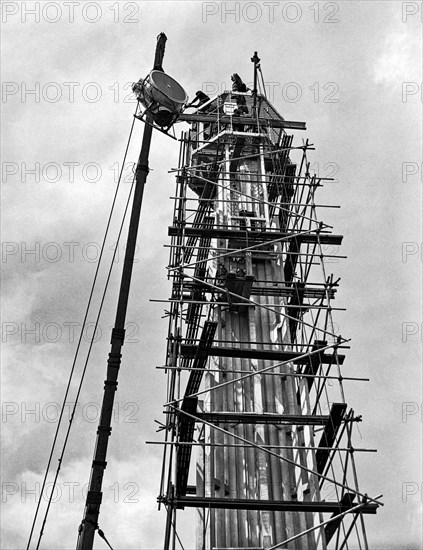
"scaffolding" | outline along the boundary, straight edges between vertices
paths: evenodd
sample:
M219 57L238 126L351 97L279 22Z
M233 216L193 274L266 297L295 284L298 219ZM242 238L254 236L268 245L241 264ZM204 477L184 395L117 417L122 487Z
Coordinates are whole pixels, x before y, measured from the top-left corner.
M167 375L162 474L158 502L166 511L165 550L178 548L177 514L189 506L197 510L197 548L203 550L283 548L293 550L368 548L363 515L375 513L381 501L359 491L354 454L374 450L353 448L352 437L360 418L345 402L344 382L366 380L342 375L348 340L337 333L332 317L339 280L326 270L325 260L342 256L331 254L343 240L318 218L321 205L315 203L315 192L326 180L309 172L308 152L314 147L307 140L295 145L290 130L305 130L305 123L284 120L266 98L256 91L226 91L205 102L192 113L180 117L192 126L182 134L174 204L168 272L173 288L166 313L169 317L166 362L163 368Z

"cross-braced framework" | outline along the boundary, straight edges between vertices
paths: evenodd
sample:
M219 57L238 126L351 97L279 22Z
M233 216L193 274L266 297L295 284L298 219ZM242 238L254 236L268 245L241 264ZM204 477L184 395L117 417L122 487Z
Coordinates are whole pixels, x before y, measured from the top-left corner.
M227 91L204 103L191 115L183 115L192 128L182 135L177 174L173 225L168 229L171 237L169 272L172 286L169 309L169 328L165 369L168 377L163 467L158 506L167 510L164 549L183 547L177 529L177 512L189 507L197 508L197 549L326 549L368 548L363 515L376 513L380 496L371 498L359 490L355 461L355 453L373 450L353 447L352 434L360 417L345 403L344 382L363 380L343 375L344 354L348 341L337 333L332 317L338 282L327 270L327 258L334 259L342 238L318 218L321 206L315 203L315 191L326 181L309 172L308 151L313 148L306 140L296 145L287 131L306 129L303 123L285 121L262 94Z

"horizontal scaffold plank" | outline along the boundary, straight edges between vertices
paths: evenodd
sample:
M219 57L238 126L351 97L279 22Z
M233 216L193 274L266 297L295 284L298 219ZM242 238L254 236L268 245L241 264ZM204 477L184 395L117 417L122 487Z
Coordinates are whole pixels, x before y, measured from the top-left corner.
M299 511L304 512L339 513L348 511L352 506L336 502L316 502L294 501L267 500L247 499L217 498L185 496L185 497L170 499L163 499L173 507L180 508L188 507L203 508L241 509L248 510L262 510L292 512ZM361 513L375 514L379 505L375 503L365 503L360 509Z
M295 238L302 243L314 243L318 242L318 235L314 233L304 234L284 233L273 231L248 231L225 229L213 229L203 228L185 227L184 232L185 236L190 237L190 236L228 239L236 239L247 242L251 245L255 242L264 242L276 240L284 238ZM319 238L321 244L341 245L343 236L330 234L320 233ZM169 237L178 235L179 229L175 226L170 226L168 232Z
M216 114L196 114L182 114L178 117L178 121L211 123L219 121L220 124L243 124L256 126L257 122L257 119L250 117L239 117L219 116ZM275 128L288 128L300 130L306 130L306 122L282 120L266 118L260 118L259 123L267 127L268 126Z
M291 361L296 364L307 364L314 355L318 358L317 353L310 356L304 356L304 354L286 351L247 348L225 347L211 346L209 353L210 356L230 357L241 358L265 360L284 361ZM181 344L180 349L181 356L192 358L196 356L198 346L191 344ZM318 354L322 364L330 364L334 363L334 358L333 354ZM338 354L338 363L342 365L346 356Z
M279 288L276 286L267 287L259 286L252 286L251 293L252 296L272 296L291 297L295 293L295 289L291 288ZM335 290L331 288L326 290L327 289L310 289L304 288L304 298L326 298L328 294L330 299L335 299Z
M294 295L295 289L291 286L278 286L278 282L276 282L266 286L253 285L251 289L251 296L271 296L290 297ZM309 287L305 286L304 289L304 298L325 298L329 295L330 300L335 298L336 289L332 287L326 289L322 287L321 288ZM184 281L184 287L188 290L196 290L198 289L204 292L211 291L208 282L215 283L215 278L205 277L204 282L192 281Z
M245 412L205 412L207 413L197 412L195 416L196 416L201 420L212 423L228 423L259 424L276 424L299 425L325 425L329 419L329 415L294 415L270 413L262 413L264 414Z

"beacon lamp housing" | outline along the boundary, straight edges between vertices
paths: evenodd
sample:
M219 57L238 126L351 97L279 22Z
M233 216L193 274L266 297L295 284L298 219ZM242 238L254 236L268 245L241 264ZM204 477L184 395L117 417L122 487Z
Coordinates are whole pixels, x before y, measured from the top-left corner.
M151 115L155 123L162 128L169 127L183 110L188 100L188 97L184 89L171 77L162 71L158 70L152 70L147 77L133 85L133 90L137 98L145 108Z

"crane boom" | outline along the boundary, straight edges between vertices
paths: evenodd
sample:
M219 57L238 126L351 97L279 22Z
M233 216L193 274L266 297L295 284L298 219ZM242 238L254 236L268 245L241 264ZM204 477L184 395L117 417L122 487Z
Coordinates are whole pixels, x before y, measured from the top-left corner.
M148 161L152 132L153 128L151 114L147 113L146 123L144 127L142 144L135 175L136 181L122 274L115 322L111 337L111 349L107 363L107 375L104 385L104 391L100 419L97 434L94 458L92 464L91 472L83 519L79 531L77 550L92 550L95 532L98 528L98 520L102 498L102 484L104 472L107 464L106 459L108 443L111 432L111 420L118 375L121 362L121 349L124 343L125 335L125 323L134 259L144 188L148 173ZM162 68L165 45L167 39L165 33L160 33L157 40L154 62L154 68Z

